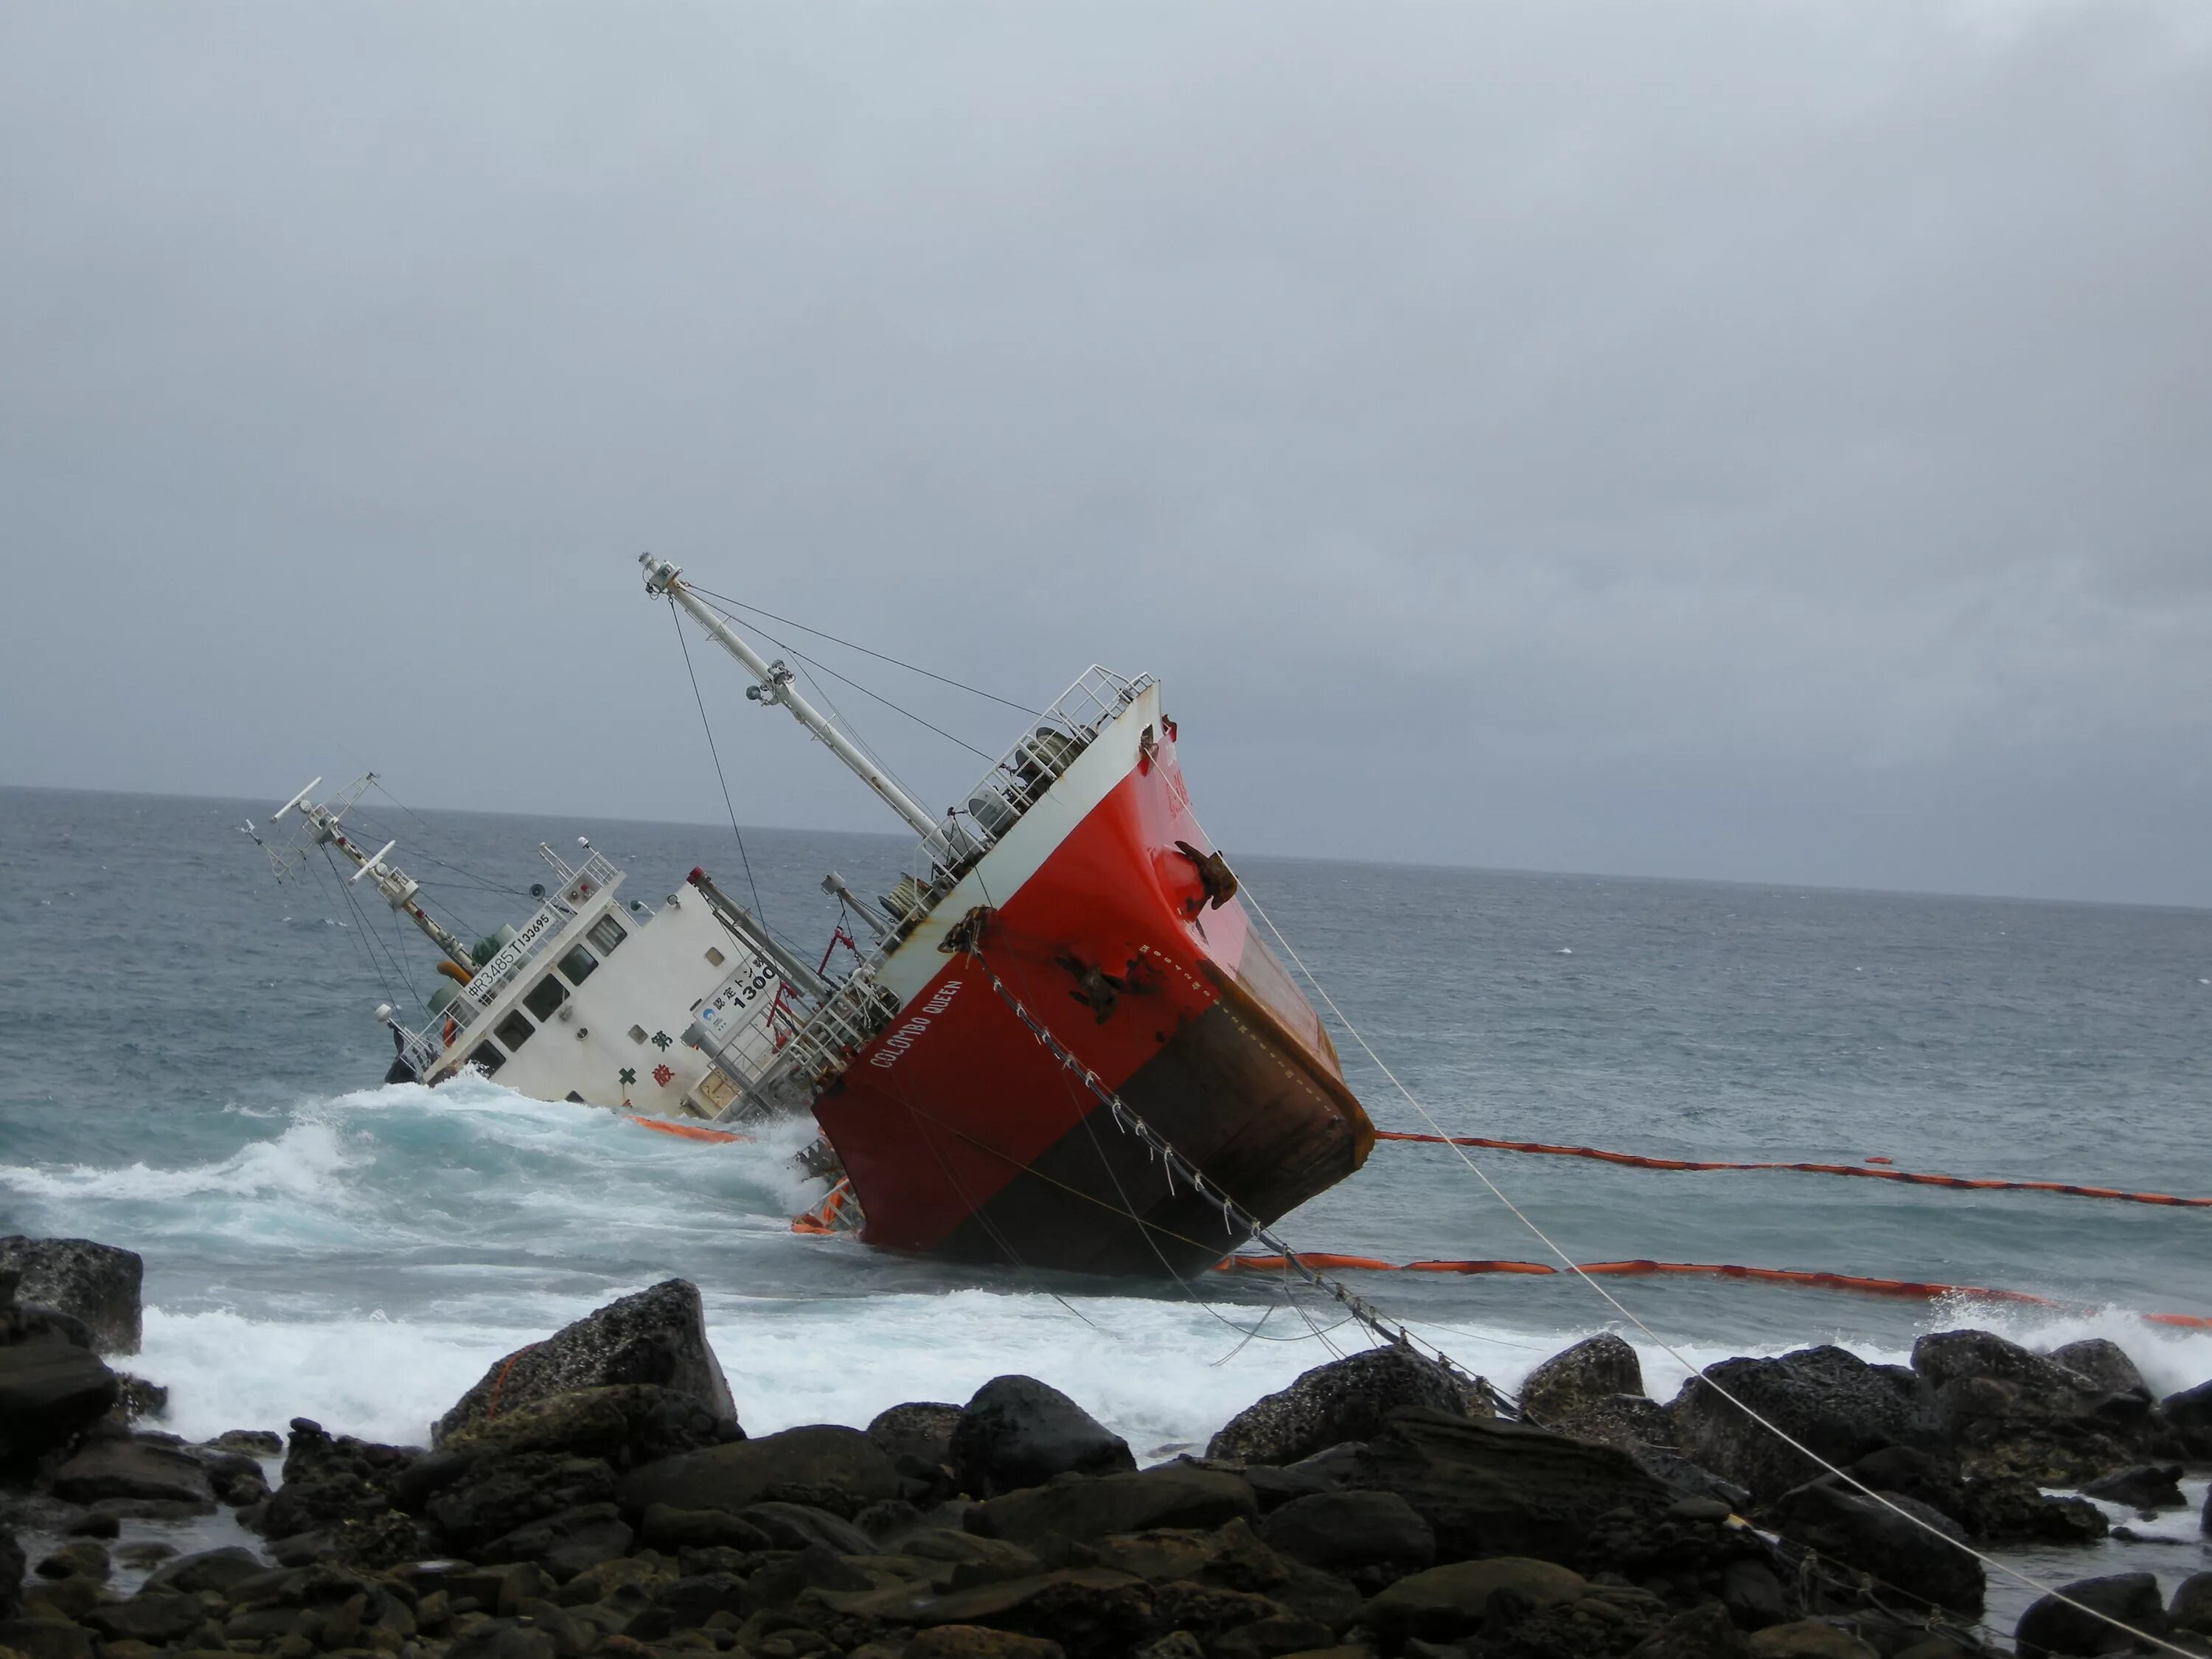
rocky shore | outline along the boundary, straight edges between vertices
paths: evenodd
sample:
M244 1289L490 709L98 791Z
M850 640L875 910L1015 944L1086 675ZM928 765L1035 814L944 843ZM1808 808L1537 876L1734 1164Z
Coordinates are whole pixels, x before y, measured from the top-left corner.
M2106 1511L2062 1486L2148 1514L2179 1506L2185 1467L2212 1462L2212 1382L2158 1401L2117 1346L2089 1340L2040 1354L1974 1329L1921 1338L1909 1367L1871 1365L1835 1347L1718 1363L1665 1404L1647 1397L1634 1350L1611 1335L1577 1343L1530 1376L1509 1419L1491 1393L1405 1351L1380 1349L1319 1367L1236 1416L1198 1456L1140 1469L1128 1446L1061 1393L1023 1375L995 1377L968 1401L894 1406L866 1425L815 1425L750 1437L702 1326L696 1289L674 1279L618 1301L499 1362L437 1422L428 1448L376 1445L295 1419L284 1437L252 1425L195 1444L160 1431L161 1391L110 1366L137 1345L137 1257L86 1241L0 1239L0 1659L642 1659L726 1652L765 1659L1389 1659L1846 1658L2124 1652L2127 1638L2057 1601L2039 1602L2002 1634L1984 1627L1984 1569L1965 1548L2082 1544L2106 1535ZM2167 1600L2147 1572L2076 1581L2066 1593L2187 1650L2212 1654L2212 1573L2189 1578ZM259 1542L182 1553L160 1535L226 1512ZM1871 1499L1742 1414L1721 1389L1878 1493Z

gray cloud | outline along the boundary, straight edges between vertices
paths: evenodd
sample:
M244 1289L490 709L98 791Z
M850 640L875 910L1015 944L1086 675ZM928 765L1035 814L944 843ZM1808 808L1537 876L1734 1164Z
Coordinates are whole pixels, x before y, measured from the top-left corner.
M0 664L0 778L272 795L359 760L424 803L718 817L682 660L627 563L644 545L769 608L1040 700L1092 658L1165 675L1209 826L1231 846L1394 858L2211 903L2212 567L2212 22L2173 3L1584 3L1559 5L13 8L0 11L0 531L16 624ZM741 699L732 665L699 660L750 821L875 827L873 803ZM981 764L832 684L857 723L940 797ZM995 750L1011 716L837 662Z

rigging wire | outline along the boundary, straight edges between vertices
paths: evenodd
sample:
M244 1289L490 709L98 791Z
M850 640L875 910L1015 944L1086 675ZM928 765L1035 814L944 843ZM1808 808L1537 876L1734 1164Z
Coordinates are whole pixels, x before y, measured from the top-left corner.
M1526 1229L1621 1317L1720 1397L1776 1437L1857 1492L1932 1536L1974 1557L1986 1569L1991 1569L2142 1643L2181 1656L2190 1651L2097 1609L1941 1530L1822 1456L1711 1378L1634 1313L1573 1260L1492 1181L1462 1146L1446 1140L1492 1195ZM1367 1042L1246 886L1240 886L1239 897L1255 912L1359 1048L1437 1134L1444 1135L1443 1127Z
M672 596L670 599L670 612L701 716L743 867L759 916L765 927L769 923L742 836L713 732L696 676L677 605Z
M827 641L1036 718L1042 712L978 688L763 610L711 592L687 580L686 586L705 597Z

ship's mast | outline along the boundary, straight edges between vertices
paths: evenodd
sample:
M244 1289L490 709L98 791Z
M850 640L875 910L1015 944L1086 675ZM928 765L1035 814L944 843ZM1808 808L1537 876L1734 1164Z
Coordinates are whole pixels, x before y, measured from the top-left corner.
M350 840L343 830L341 820L345 805L334 810L306 799L323 781L319 776L276 811L271 826L296 808L306 826L310 843L331 846L356 866L349 883L369 878L392 908L407 916L448 958L471 975L476 965L470 951L456 936L428 915L415 900L420 884L397 867L383 861L397 842L391 842L372 855ZM355 786L346 802L376 779L372 772Z
M945 830L935 817L890 778L792 685L792 672L781 661L766 661L716 611L696 598L681 580L678 568L648 553L640 555L648 594L668 597L697 620L711 637L757 678L747 697L765 705L781 705L921 835L941 848L945 844Z

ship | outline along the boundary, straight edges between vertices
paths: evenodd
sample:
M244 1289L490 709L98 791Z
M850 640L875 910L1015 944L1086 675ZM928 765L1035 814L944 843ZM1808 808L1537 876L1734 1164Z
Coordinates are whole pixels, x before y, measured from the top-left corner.
M747 701L785 711L859 777L918 838L892 890L869 902L827 877L866 925L836 935L814 963L797 956L699 867L657 906L623 893L628 874L586 845L578 863L541 845L549 873L534 914L488 938L465 943L428 912L415 879L347 830L348 798L315 804L311 786L284 805L305 834L278 861L327 848L437 946L441 983L418 1015L380 1006L396 1045L388 1079L437 1085L462 1074L486 1075L528 1097L623 1111L651 1125L714 1136L810 1113L821 1138L802 1158L827 1188L802 1229L854 1233L866 1245L973 1262L1101 1274L1180 1277L1214 1265L1260 1230L1360 1169L1376 1137L1322 1023L1255 926L1229 862L1197 822L1159 681L1092 666L1041 712L952 810L934 813L914 798L672 563L641 556L646 593L690 621L745 671Z

